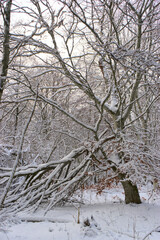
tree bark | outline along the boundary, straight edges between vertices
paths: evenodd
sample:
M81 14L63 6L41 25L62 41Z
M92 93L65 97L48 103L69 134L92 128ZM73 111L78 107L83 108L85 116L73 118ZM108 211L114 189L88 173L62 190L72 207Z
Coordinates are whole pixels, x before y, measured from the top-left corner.
M128 180L124 181L122 181L122 185L124 189L125 195L125 203L127 204L131 203L140 204L141 202L140 196L138 190L137 186L132 184L132 182Z
M3 49L2 61L1 63L2 65L0 75L0 103L2 97L4 85L6 80L8 69L9 60L10 48L9 44L10 34L10 16L11 10L12 0L8 0L6 3L6 6L4 8L4 13L2 10L1 2L0 5L1 11L3 16L4 24L4 32Z

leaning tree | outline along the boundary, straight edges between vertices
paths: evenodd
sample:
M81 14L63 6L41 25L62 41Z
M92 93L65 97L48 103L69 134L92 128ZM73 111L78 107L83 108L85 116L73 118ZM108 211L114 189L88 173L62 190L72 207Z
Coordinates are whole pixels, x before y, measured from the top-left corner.
M26 30L24 33L11 35L11 40L21 44L21 50L11 66L11 71L18 72L22 80L18 82L20 88L25 86L29 95L19 94L18 103L28 100L32 102L33 108L31 116L35 114L36 104L43 104L63 114L69 123L65 133L72 136L78 147L59 160L55 159L36 166L32 165L16 167L12 169L1 168L2 173L0 176L3 184L10 181L1 203L9 207L14 201L22 207L27 206L36 202L36 206L46 200L51 200L47 209L57 203L66 201L73 191L89 179L90 175L108 173L106 178L117 177L122 184L124 189L126 203L141 203L137 183L147 181L147 174L158 179L158 156L159 152L157 116L155 112L159 98L159 87L158 76L159 72L158 61L159 32L158 3L152 0L122 1L111 1L99 0L95 1L63 0L56 0L53 6L53 1L31 0L29 6L17 8L28 16L28 22L24 24ZM53 81L49 81L53 73L59 76L58 84ZM19 58L23 59L21 63L17 63ZM64 96L68 98L64 102ZM151 121L155 122L154 127ZM61 126L57 125L60 131Z

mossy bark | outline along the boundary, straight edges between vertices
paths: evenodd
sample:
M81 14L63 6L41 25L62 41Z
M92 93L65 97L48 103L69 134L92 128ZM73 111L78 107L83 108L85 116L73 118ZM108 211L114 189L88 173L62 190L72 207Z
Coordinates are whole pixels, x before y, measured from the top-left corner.
M125 195L125 203L127 204L131 203L140 204L141 202L140 196L138 190L137 186L132 184L132 182L128 180L124 181L122 181L122 185L124 189Z

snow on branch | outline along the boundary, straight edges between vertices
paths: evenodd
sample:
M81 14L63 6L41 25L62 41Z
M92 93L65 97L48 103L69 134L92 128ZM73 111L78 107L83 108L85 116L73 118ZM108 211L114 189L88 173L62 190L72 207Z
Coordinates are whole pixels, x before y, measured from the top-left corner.
M14 211L23 209L30 206L34 206L36 209L42 202L48 202L50 198L51 200L49 207L61 201L65 198L70 196L70 194L65 194L69 191L71 191L79 185L82 178L84 178L86 172L89 166L90 157L86 155L88 150L83 146L72 151L65 157L58 161L53 161L43 164L36 166L31 165L17 168L15 171L13 180L7 196L4 201L2 207L7 207L14 208ZM9 180L12 173L12 167L9 172L7 167L5 172L5 168L1 168L0 171L4 172L0 176L1 180L0 184L3 188L4 182ZM81 155L83 159L79 165L75 164L76 158L78 160Z

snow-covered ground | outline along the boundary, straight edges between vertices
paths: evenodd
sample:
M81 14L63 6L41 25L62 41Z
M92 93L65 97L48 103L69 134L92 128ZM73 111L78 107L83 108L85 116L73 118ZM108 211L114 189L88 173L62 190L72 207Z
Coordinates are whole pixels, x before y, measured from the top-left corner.
M76 204L72 206L56 207L50 211L44 216L45 209L40 209L35 213L21 212L15 217L11 216L8 218L3 216L3 218L0 224L0 240L83 240L129 240L133 239L138 240L160 240L160 192L154 192L151 198L151 190L147 194L147 189L141 189L141 196L143 203L139 205L132 204L128 205L124 205L124 196L122 188L115 188L113 189L106 190L100 195L96 195L95 191L91 190L83 191L85 192L79 194L79 199L86 203L84 204ZM80 222L78 225L78 214Z

